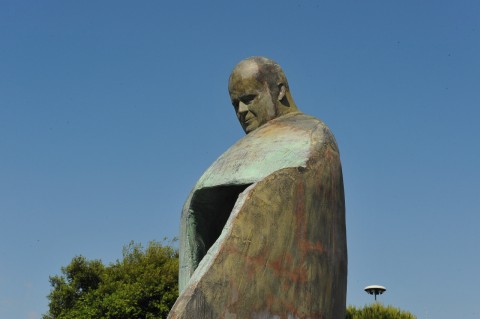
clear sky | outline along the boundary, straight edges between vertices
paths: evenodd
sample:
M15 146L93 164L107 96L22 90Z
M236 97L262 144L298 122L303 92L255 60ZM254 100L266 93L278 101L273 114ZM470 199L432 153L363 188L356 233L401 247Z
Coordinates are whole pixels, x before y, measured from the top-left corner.
M287 74L294 99L301 110L326 122L335 134L341 152L346 195L349 260L348 304L362 306L374 299L362 290L369 284L385 285L388 291L379 300L411 311L421 319L480 319L480 208L480 111L480 4L477 0L441 1L322 1L318 0L242 1L47 1L0 0L0 319L37 319L47 311L48 277L55 274L77 254L109 263L121 257L122 246L133 240L142 243L178 235L181 206L199 176L223 151L244 135L229 100L226 81L235 63L248 56L263 55L278 61Z

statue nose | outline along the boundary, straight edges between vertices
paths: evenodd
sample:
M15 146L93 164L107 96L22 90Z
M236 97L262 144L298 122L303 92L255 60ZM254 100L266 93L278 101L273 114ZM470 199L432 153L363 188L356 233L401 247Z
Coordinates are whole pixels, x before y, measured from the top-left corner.
M240 101L239 103L238 110L239 113L244 113L248 111L248 109L247 105Z

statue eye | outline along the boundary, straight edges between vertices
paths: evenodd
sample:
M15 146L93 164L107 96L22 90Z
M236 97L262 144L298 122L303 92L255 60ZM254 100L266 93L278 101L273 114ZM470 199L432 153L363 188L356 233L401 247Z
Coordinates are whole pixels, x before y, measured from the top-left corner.
M256 97L256 95L254 94L248 94L250 95L246 95L241 97L241 101L245 104L250 104Z

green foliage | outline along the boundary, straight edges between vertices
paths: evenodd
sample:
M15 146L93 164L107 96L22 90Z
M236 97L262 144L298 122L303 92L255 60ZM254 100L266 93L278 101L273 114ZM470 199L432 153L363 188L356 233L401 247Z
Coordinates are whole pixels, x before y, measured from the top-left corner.
M106 266L99 260L88 260L82 256L77 256L73 258L69 265L61 268L61 275L51 276L50 281L52 289L48 297L49 301L49 312L43 315L43 319L151 319L166 318L178 295L178 252L170 246L165 246L157 242L150 242L145 250L140 244L132 242L123 248L123 259ZM391 306L384 306L378 302L361 308L347 306L346 319L416 319L415 315Z
M379 303L374 303L370 305L367 305L363 308L357 308L351 305L347 307L346 319L417 319L412 313L396 308L392 306L384 306Z
M123 259L107 266L99 260L88 260L82 256L74 257L69 265L61 268L62 275L49 277L52 289L48 297L49 301L49 312L43 316L43 319L90 319L98 318L107 319L143 319L166 318L169 311L178 296L178 252L170 246L164 246L157 242L150 242L146 250L139 244L131 243L123 249Z

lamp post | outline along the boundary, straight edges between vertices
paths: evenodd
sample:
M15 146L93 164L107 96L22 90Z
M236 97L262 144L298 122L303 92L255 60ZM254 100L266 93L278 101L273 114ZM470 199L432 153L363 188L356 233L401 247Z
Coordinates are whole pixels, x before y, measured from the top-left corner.
M382 286L378 285L371 285L364 288L364 289L367 293L375 296L375 302L377 299L377 295L381 295L382 294L386 291L386 288Z

